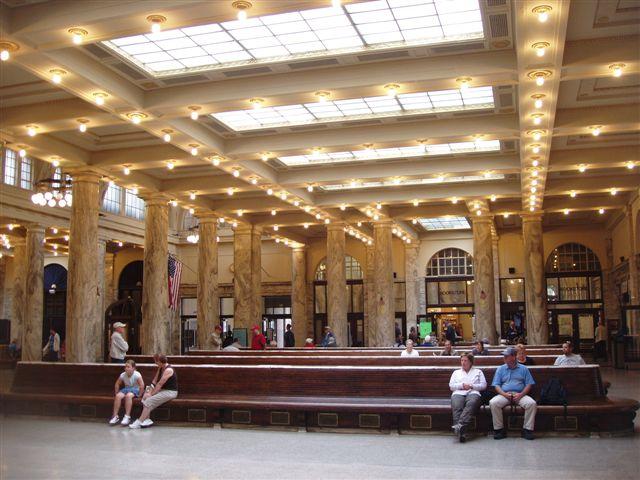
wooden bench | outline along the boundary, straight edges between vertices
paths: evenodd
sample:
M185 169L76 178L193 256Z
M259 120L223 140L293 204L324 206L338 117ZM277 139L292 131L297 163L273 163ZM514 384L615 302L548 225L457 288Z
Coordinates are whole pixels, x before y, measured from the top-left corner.
M178 365L179 397L153 412L154 420L192 423L221 423L225 425L255 425L315 429L359 428L385 431L416 432L449 431L451 422L448 382L454 367L430 366L378 366ZM109 419L113 397L113 383L122 369L120 365L27 362L19 362L11 391L2 397L3 408L6 413L52 415ZM552 377L560 378L570 394L566 418L563 406L539 406L535 431L569 432L574 434L599 433L631 433L638 400L606 398L597 364L578 367L530 367L538 388ZM489 410L484 406L476 420L475 429L480 432L489 431L491 423ZM520 429L522 421L522 412L518 410L512 414L506 408L507 424L511 429ZM140 364L139 368L146 382L150 382L156 366ZM481 367L490 382L497 367ZM136 399L134 417L139 413L140 405Z
M215 364L220 365L258 365L262 364L277 365L305 365L309 366L338 365L367 366L460 366L460 360L459 356L434 356L422 352L420 357L400 357L400 351L391 356L391 352L388 356L366 356L362 355L354 356L339 355L335 356L319 356L315 355L305 356L273 355L233 355L197 356L193 355L181 356L168 356L169 362L176 365ZM475 357L475 366L498 366L503 364L503 356L481 356ZM536 365L552 365L557 357L556 355L531 355ZM142 355L126 356L138 363L153 363L152 356Z
M243 349L238 352L231 351L209 350L191 350L186 355L206 356L223 355L275 355L308 356L315 355L320 356L324 355L335 356L356 356L360 355L371 356L387 356L395 354L399 355L404 350L400 348L392 349L344 349L322 348L316 348L312 349L275 349L257 350ZM531 348L526 350L529 355L555 355L557 356L562 354L562 348L546 348ZM421 348L417 349L421 355L430 355L442 351L442 348ZM489 356L501 356L504 349L489 349ZM471 351L471 349L455 349L459 353L467 351Z

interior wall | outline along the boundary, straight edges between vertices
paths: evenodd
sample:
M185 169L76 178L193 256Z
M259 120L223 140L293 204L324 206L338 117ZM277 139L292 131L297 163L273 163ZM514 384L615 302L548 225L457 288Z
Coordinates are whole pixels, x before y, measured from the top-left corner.
M125 248L115 253L114 258L114 288L117 292L120 275L123 269L131 262L144 259L144 252L142 248L132 248Z
M445 248L459 248L473 255L473 239L471 231L465 231L463 232L441 232L429 234L421 239L418 255L418 272L421 277L426 276L426 267L428 262L435 253Z
M516 230L508 232L503 232L499 234L498 249L500 276L502 278L517 278L524 277L525 273L525 264L523 238L521 232ZM509 274L509 267L515 267L515 274Z
M631 251L631 246L629 243L629 223L626 215L614 226L612 233L612 244L613 260L614 266L621 263L620 257L629 258Z
M590 248L597 256L603 269L612 267L608 263L606 252L606 248L605 233L603 228L596 228L588 226L568 226L566 227L558 227L550 229L544 231L543 237L545 262L553 250L564 243L580 243Z

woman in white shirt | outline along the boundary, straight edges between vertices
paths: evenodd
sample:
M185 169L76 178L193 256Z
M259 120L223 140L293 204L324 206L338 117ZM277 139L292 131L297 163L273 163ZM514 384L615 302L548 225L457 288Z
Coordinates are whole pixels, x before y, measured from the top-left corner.
M465 353L461 355L461 368L453 372L450 379L449 386L452 392L451 401L453 420L452 428L462 444L466 441L466 430L472 419L477 413L482 401L480 392L486 390L487 382L481 369L473 368L474 358L471 353Z
M406 343L406 349L401 352L401 357L416 357L420 356L418 351L414 349L414 344L413 340L409 339L408 339Z

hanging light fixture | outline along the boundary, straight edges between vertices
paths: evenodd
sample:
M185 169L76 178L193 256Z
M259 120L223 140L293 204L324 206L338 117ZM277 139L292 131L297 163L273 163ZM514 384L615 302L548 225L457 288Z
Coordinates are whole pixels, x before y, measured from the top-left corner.
M72 205L72 180L65 176L62 178L48 178L38 181L35 185L36 192L31 197L32 202L37 205L62 208Z

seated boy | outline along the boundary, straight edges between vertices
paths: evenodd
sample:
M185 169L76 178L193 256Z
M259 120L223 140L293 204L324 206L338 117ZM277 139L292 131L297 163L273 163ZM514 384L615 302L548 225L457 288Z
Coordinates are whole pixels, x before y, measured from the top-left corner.
M125 401L125 414L120 425L126 426L130 424L131 420L130 416L134 397L139 397L144 391L144 382L140 373L136 369L136 365L134 361L130 359L125 362L124 371L119 376L115 383L115 393L113 415L109 423L111 426L120 423L119 412L123 397Z

